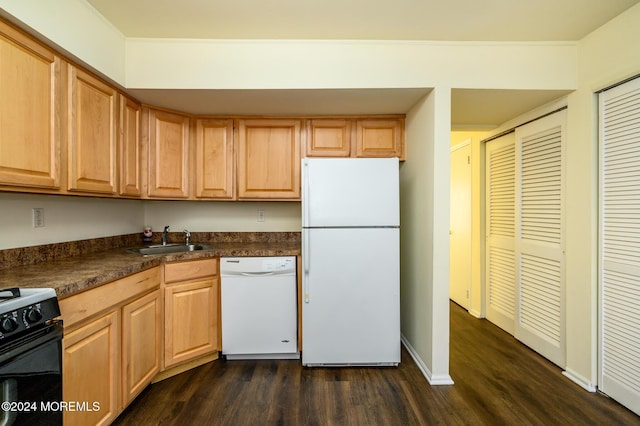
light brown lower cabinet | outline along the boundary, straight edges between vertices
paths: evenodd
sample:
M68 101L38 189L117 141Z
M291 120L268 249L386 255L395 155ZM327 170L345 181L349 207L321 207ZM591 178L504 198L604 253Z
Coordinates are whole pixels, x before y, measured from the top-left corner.
M63 343L63 400L85 404L88 410L64 411L64 425L109 425L131 401L155 378L168 377L177 371L215 358L220 347L219 316L218 300L219 296L218 258L211 258L169 263L140 272L61 300L60 307L65 328ZM161 283L161 268L164 268L164 283Z
M151 380L159 370L160 362L161 323L160 318L160 267L156 267L129 276L61 300L60 307L65 329L63 341L63 400L86 404L87 410L64 411L64 425L102 425L111 423L122 410Z
M164 343L164 367L168 368L218 351L218 294L219 280L217 274L217 259L203 259L198 260L165 264L164 312L165 318Z
M65 411L63 414L65 426L77 425L81 426L109 424L119 414L118 394L119 348L118 311L112 311L65 335L63 346L63 400L90 404L92 410L80 411Z
M153 292L131 302L122 308L122 408L127 406L151 381L160 370L161 310L160 289Z

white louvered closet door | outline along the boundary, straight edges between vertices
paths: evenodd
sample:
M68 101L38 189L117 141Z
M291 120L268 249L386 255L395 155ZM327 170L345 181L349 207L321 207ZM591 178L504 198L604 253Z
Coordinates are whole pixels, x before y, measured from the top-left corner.
M486 176L485 182L486 214L485 230L486 234L486 276L485 280L486 298L486 318L510 334L514 333L515 287L515 278L514 227L515 219L514 215L515 177L515 155L514 134L510 133L492 141L487 142L485 146Z
M600 94L600 266L600 390L640 415L640 79L636 79Z
M563 164L563 143L565 136L566 111L561 111L520 127L516 129L516 216L515 260L516 288L515 337L561 367L565 367L564 279L564 250L563 191L564 187Z

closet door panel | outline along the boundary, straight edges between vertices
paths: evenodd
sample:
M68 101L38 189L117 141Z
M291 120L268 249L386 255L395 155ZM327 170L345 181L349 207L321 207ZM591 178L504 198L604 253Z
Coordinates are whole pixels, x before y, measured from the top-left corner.
M600 237L600 354L599 365L600 374L599 389L623 404L636 413L640 413L640 313L640 79L636 79L600 94Z
M486 223L485 227L487 236L486 253L486 294L487 306L486 317L490 321L513 335L515 308L515 167L515 146L513 133L486 143Z
M563 145L566 124L566 110L516 128L516 238L515 242L516 256L516 279L517 283L515 337L561 367L565 366L564 293L564 247L563 198L564 188Z

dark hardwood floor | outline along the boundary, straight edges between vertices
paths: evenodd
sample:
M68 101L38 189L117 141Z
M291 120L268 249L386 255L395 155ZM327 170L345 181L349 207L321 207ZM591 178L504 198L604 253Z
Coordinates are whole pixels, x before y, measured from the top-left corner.
M119 425L370 425L616 425L640 425L640 418L604 395L585 391L562 375L560 369L523 345L488 321L475 319L458 306L451 303L451 330L450 373L455 383L451 386L429 386L408 353L403 348L401 365L397 368L303 368L299 361L217 361L150 386L115 422Z

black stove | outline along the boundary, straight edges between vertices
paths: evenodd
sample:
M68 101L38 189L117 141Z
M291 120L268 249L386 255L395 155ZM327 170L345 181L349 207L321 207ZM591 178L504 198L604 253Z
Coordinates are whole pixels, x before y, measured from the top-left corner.
M62 400L62 344L63 330L62 321L56 318L61 316L55 290L50 288L9 288L0 290L0 425L62 425L62 411L51 408L59 407Z
M0 289L0 344L22 335L31 330L39 328L60 315L59 307L55 290L51 288L9 288L5 289Z

